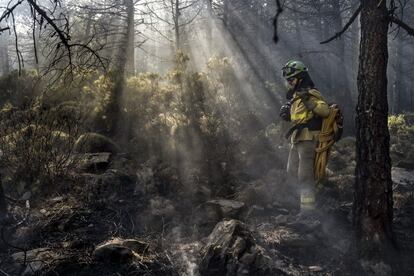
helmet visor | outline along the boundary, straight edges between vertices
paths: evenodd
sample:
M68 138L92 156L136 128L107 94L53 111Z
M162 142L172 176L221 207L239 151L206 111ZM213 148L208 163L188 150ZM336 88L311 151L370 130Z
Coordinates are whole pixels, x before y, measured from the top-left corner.
M282 74L284 78L285 76L285 78L290 76L291 74L295 72L295 69L290 67L283 67L282 70Z

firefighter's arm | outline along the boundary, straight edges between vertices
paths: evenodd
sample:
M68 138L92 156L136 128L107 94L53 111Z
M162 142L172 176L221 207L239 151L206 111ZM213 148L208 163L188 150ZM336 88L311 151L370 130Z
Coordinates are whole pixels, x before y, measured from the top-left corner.
M329 116L329 112L330 112L328 104L323 100L317 98L313 96L310 96L304 103L307 109L311 110L317 115L323 118L325 118Z
M301 99L307 109L312 111L317 115L323 118L325 118L329 116L329 107L325 101L323 99L316 97L304 89L303 91L298 91L297 94Z

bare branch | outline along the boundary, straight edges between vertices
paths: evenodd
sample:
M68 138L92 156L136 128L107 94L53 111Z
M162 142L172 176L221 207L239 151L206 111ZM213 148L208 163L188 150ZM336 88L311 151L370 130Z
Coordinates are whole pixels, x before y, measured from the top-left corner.
M358 16L362 9L362 5L360 5L351 17L347 23L348 24L345 24L342 30L334 35L334 36L324 41L320 42L320 44L326 44L340 37L342 34L346 32L346 30L350 27L357 17Z
M389 18L390 22L394 23L406 31L409 35L414 36L414 28L411 27L404 22L399 19L398 18L394 16L390 16Z
M275 0L276 2L277 9L276 14L273 21L274 31L273 41L276 43L277 43L279 39L277 31L278 21L279 17L283 11L283 9L281 5L280 0Z

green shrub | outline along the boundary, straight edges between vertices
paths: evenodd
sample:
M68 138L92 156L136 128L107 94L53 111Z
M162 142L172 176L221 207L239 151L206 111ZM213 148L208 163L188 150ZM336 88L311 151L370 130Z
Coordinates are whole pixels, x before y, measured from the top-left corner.
M1 167L6 169L8 178L13 185L21 192L28 189L33 191L46 189L60 177L67 175L70 169L74 164L75 160L70 159L75 139L76 139L78 130L78 121L62 120L60 116L57 116L58 110L44 110L36 106L29 109L21 111L15 109L6 119L1 121L0 132L0 148L3 154L1 161Z

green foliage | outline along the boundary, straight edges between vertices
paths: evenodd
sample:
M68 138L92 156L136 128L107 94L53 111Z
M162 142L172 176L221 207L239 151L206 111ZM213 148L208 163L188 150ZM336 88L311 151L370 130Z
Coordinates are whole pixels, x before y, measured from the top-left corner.
M111 73L104 75L88 70L75 75L71 85L67 85L63 80L55 83L42 93L30 94L37 104L36 110L27 109L27 114L23 118L10 117L2 137L6 140L7 165L13 173L14 180L27 183L50 182L61 173L56 168L57 157L67 157L73 147L73 139L80 137L71 132L97 132L108 127L104 125L111 122L110 106L119 100L120 118L116 140L122 150L131 154L139 162L154 158L175 164L184 175L206 180L217 194L227 196L233 192L234 184L222 185L226 183L232 183L232 174L236 171L243 171L243 166L235 161L247 162L246 158L255 155L258 164L270 159L269 155L273 150L268 141L280 135L281 129L265 129L261 122L261 114L248 109L249 98L241 92L240 85L231 60L227 58L212 57L202 72L194 72L189 69L189 58L184 52L177 52L173 68L164 75L149 72L136 75L126 79L120 100L113 97L116 79ZM9 100L8 111L3 114L13 114L14 106ZM60 146L56 139L66 139ZM258 143L263 146L255 147Z
M33 103L36 98L40 96L43 86L40 78L35 71L23 71L19 77L18 71L14 71L9 74L0 77L0 106L9 105L13 106L17 108L21 108L26 107Z
M404 113L406 114L390 115L388 119L388 123L390 134L390 152L393 163L394 166L398 166L403 167L410 169L414 169L414 151L412 146L414 142L414 128L413 113Z
M28 189L35 191L41 189L45 189L58 178L67 174L70 167L74 164L74 160L69 160L77 134L79 120L70 120L57 115L61 113L58 108L51 110L43 109L38 106L32 106L31 108L23 111L13 110L2 110L0 133L0 147L2 154L1 163L1 167L6 169L8 178L11 182L17 184L17 189L21 191Z
M407 125L405 119L405 115L403 114L399 114L397 115L390 115L388 118L388 125L390 133L390 135L400 135L406 133L407 129Z

